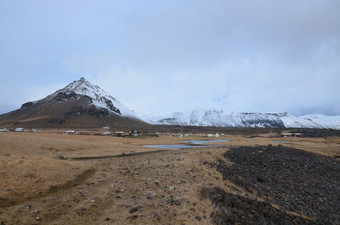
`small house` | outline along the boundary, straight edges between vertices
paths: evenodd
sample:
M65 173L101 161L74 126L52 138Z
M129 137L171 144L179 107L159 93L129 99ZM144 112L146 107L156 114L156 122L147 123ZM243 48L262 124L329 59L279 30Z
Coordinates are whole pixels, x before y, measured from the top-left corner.
M67 129L66 134L75 134L76 132L76 130L68 130Z
M129 130L129 134L130 136L134 136L135 137L140 135L140 132L137 130Z
M118 137L125 137L125 133L121 131L117 131L116 133L115 131L115 135Z
M105 136L111 135L111 132L105 131L107 132L103 132L102 135L107 135Z
M10 131L6 128L2 128L4 129L0 129L0 132L6 132Z
M284 137L288 137L292 136L292 133L286 133L288 132L284 133L285 132L281 133L281 136Z
M15 132L24 132L25 131L24 128L17 128L16 127Z
M285 137L300 137L304 135L301 133L290 133L286 132L285 134L284 132L280 134L282 135L280 136Z

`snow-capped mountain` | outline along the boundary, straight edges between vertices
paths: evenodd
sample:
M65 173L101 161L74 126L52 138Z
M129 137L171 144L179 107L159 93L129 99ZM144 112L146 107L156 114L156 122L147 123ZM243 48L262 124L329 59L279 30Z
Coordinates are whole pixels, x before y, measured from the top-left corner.
M270 113L228 112L221 110L197 110L184 113L180 112L174 113L172 115L161 118L156 118L153 120L149 117L147 122L155 124L173 125L192 126L204 126L227 127L259 128L264 128L268 127L275 128L317 128L336 129L340 129L340 116L311 115L298 117L285 113Z
M149 115L143 116L139 116L133 111L129 109L98 86L94 85L82 78L76 81L38 101L24 103L21 108L5 114L0 115L0 126L6 125L10 127L19 125L33 127L86 127L115 126L131 126L150 124L193 126L233 127L250 128L301 128L340 129L340 116L329 116L318 114L309 115L297 117L286 113L263 113L241 112L230 112L222 110L198 110L174 113L168 116L162 117L163 116L154 117Z
M98 108L107 109L109 113L114 113L121 116L126 117L137 119L140 119L136 113L129 109L117 100L107 93L97 85L93 85L82 77L80 80L75 81L71 83L65 87L46 97L46 101L47 100L53 99L59 96L61 97L60 100L66 100L69 98L62 98L65 96L73 96L78 99L83 96L90 97L91 101L90 105L93 105Z
M108 126L112 127L116 126L136 126L139 124L146 124L136 113L126 107L99 87L90 83L83 78L74 82L40 100L24 103L21 108L5 114L0 115L0 125L11 127L19 125L23 127L95 127Z

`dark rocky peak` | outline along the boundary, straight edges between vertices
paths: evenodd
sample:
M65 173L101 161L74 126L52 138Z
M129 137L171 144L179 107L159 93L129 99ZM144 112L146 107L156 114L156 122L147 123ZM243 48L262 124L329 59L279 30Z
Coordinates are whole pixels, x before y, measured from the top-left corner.
M79 96L73 91L69 92L59 92L54 98L57 102L61 102L69 100L74 100L79 98Z
M22 110L30 108L34 103L32 102L26 102L28 103L24 103L21 107L20 110Z

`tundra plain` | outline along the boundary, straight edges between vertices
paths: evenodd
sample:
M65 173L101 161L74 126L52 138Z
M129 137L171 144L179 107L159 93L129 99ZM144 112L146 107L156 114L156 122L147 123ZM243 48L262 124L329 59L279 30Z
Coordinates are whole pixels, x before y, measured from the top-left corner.
M288 209L255 190L251 191L224 175L219 168L221 160L229 167L236 163L223 156L235 146L241 147L278 146L309 152L330 160L339 166L340 148L340 137L280 137L274 132L259 134L255 136L247 135L226 134L219 137L204 137L198 133L183 137L162 135L158 137L143 135L139 137L117 137L97 135L103 131L81 129L80 134L66 135L65 130L45 129L38 133L24 132L0 132L0 225L15 224L222 224L227 221L242 224L251 224L249 218L234 214L229 218L219 217L221 210L213 197L212 190L219 191L263 204L266 210L277 211L289 216L288 221L292 224L323 224L322 219L302 210ZM195 147L187 149L172 150L159 148L147 148L142 145L180 144L184 140L194 140L211 140L218 139L230 141L217 143L220 147ZM263 213L249 208L250 213L255 215ZM260 186L266 182L257 177ZM328 220L336 224L338 217ZM63 160L57 159L57 156L64 156ZM339 180L335 180L335 185L339 185ZM333 196L336 200L340 195ZM340 210L337 204L335 210Z

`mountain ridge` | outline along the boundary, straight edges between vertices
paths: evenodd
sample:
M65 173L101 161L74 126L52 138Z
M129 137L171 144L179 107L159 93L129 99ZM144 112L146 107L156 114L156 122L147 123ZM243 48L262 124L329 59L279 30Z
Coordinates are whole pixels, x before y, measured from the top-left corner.
M225 127L254 128L302 128L335 129L340 130L340 116L328 116L320 114L314 114L296 117L285 112L273 112L269 113L251 112L238 112L212 109L206 110L194 110L190 111L173 113L167 116L141 116L131 110L98 86L92 84L83 77L78 80L72 82L63 88L56 91L42 99L25 103L18 109L11 112L0 115L0 125L12 127L14 126L47 127L97 127L110 124L111 126L124 125L128 124L134 126L139 124L164 125Z
M98 85L93 85L82 77L78 80L72 82L63 88L58 90L42 99L25 103L18 109L8 113L0 115L0 125L16 126L20 125L24 126L41 127L58 127L62 126L75 127L96 127L108 124L133 124L144 123L138 115L103 90Z
M297 117L289 114L286 112L273 113L247 112L230 112L222 110L211 109L209 110L196 110L184 112L176 112L164 117L145 117L146 121L152 124L172 125L193 126L204 126L227 127L254 128L307 128L330 129L340 129L340 116L328 116L320 114L314 114Z
M97 85L93 85L82 77L81 76L80 80L73 81L65 87L46 97L47 98L52 98L61 93L66 93L68 94L74 92L79 95L82 95L90 97L94 106L101 108L106 108L110 111L119 115L126 117L132 117L138 119L140 119L138 115L128 108L121 103L116 99L107 93Z

